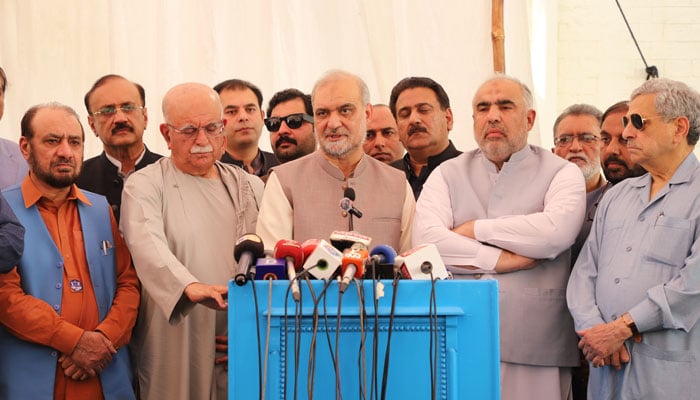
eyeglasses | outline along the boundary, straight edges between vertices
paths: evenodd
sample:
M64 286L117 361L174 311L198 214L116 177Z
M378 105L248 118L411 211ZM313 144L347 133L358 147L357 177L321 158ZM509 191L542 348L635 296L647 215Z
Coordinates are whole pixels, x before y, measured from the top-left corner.
M285 122L290 129L297 129L302 125L304 121L314 124L314 119L310 115L303 113L296 113L281 117L274 117L266 118L264 121L266 127L269 132L276 132L280 129L282 122Z
M601 138L593 134L587 133L581 134L565 134L558 137L554 139L554 144L558 147L565 148L563 147L568 147L573 143L574 139L578 139L579 142L583 144L589 145L594 143Z
M167 124L170 128L182 135L190 139L196 137L199 131L203 130L206 135L211 138L217 137L222 133L224 124L221 122L212 122L208 124L203 126L197 127L190 125L185 126L181 128L177 128L170 124Z
M134 104L125 104L118 106L108 106L101 108L97 111L92 113L93 116L108 118L116 114L117 110L121 110L125 114L129 114L137 110L142 110L145 108L142 106L138 106Z
M646 121L653 119L662 118L662 116L658 116L646 118L643 118L639 113L633 113L629 117L625 116L622 117L622 123L625 128L631 122L634 127L638 130L643 130L645 125Z

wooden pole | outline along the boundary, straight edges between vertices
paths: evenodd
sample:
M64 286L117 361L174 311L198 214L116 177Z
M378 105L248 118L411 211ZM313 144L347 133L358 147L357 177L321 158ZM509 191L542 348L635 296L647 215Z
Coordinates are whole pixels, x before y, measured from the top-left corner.
M492 30L491 34L492 38L493 58L493 64L494 72L499 73L505 73L505 65L504 42L505 36L503 22L503 0L492 0Z

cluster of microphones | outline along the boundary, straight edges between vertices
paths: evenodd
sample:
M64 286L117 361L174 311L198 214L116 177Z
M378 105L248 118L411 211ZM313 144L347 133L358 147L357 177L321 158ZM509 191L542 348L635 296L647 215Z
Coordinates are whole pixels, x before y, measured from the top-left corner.
M340 279L340 291L344 292L352 279L447 279L451 277L440 257L437 247L433 244L424 244L398 255L392 247L387 245L378 245L369 250L370 238L353 231L334 231L328 241L321 239L309 239L302 243L294 240L281 239L277 242L272 253L266 251L261 238L254 234L245 234L237 240L233 254L238 264L238 271L233 280L239 285L243 285L249 280L288 280L293 281L303 278L326 280ZM299 287L292 282L292 293L294 298L298 301Z

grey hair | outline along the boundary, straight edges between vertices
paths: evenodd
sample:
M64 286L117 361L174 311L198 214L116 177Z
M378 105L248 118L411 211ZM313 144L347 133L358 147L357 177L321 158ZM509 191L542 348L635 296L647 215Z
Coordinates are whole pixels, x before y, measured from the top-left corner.
M656 110L666 122L670 121L681 116L685 116L689 121L689 129L686 142L690 145L696 145L700 136L700 93L682 82L664 78L654 78L646 81L639 87L632 92L631 99L644 94L655 94L655 106Z
M556 132L559 125L562 120L568 116L579 116L586 115L591 116L595 118L599 127L602 121L602 113L599 109L594 106L587 104L575 104L566 108L557 118L554 123L553 128L553 133L556 137Z
M517 84L521 87L521 91L525 102L528 109L534 109L534 100L532 92L528 86L524 83L518 79L512 76L501 73L496 73L483 82L479 87L479 89L488 83L497 80L507 80Z
M354 79L360 91L363 106L370 102L370 95L368 87L364 80L358 76L348 72L339 69L335 69L326 72L315 84L312 91L311 97L313 101L315 97L316 91L319 86L329 81L334 80L342 77Z

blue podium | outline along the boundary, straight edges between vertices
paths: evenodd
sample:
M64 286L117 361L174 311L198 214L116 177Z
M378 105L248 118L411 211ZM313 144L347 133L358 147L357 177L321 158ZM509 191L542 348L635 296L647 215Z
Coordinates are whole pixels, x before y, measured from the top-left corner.
M340 300L337 282L330 282L323 299L324 281L301 282L301 300L299 309L288 291L288 281L255 281L238 287L232 280L229 285L229 399L260 399L263 391L266 399L333 399L339 392L344 399L380 398L383 381L387 399L430 399L434 390L436 399L499 399L499 348L497 281L450 280L433 282L400 280L396 292L394 319L389 330L394 288L391 281L381 281L384 294L374 303L375 288L372 281L364 281L359 289L352 283ZM385 355L390 331L391 335L388 366L384 380Z

